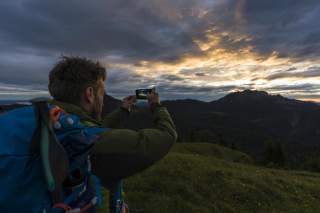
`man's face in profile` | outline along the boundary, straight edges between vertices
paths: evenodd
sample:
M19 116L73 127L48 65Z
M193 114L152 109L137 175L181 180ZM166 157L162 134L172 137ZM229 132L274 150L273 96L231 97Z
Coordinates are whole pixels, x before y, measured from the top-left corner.
M103 107L103 103L105 91L105 81L103 79L99 79L98 82L98 89L96 93L95 100L93 104L93 106L92 117L93 117L97 120L101 120L101 115Z

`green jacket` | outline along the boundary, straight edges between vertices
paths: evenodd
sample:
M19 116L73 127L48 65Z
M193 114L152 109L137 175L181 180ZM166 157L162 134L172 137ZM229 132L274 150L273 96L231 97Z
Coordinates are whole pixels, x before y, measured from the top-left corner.
M127 110L120 107L108 115L100 122L95 120L79 107L75 105L60 102L56 101L52 101L53 104L57 105L69 113L75 114L79 117L81 122L89 126L98 126L112 129L101 134L92 151L91 160L93 173L99 176L104 186L107 186L108 182L113 180L130 176L147 168L165 156L173 145L177 138L176 128L167 109L163 106L157 106L152 110L154 126L153 128L143 129L136 131L128 129L121 129L124 123L130 114Z

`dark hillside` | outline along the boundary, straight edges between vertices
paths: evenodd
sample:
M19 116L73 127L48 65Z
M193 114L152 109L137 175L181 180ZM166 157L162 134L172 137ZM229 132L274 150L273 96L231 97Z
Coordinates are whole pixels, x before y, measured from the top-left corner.
M320 174L303 172L269 169L254 166L250 164L250 157L242 153L221 147L217 145L200 143L196 144L184 143L180 143L175 145L173 150L162 160L154 166L143 172L127 179L125 183L125 190L128 202L132 212L173 213L179 212L190 213L216 213L260 212L258 213L281 212L303 213L305 212L316 213L320 211L320 198L319 193L320 187L319 183L320 179ZM105 207L100 213L107 212Z
M279 95L270 95L266 92L245 90L246 91L232 93L218 100L207 103L203 102L187 100L167 101L163 102L168 108L172 115L177 126L181 141L208 142L194 135L201 135L201 131L205 130L210 132L216 136L215 138L222 139L226 145L230 146L232 144L258 158L262 156L264 149L265 142L270 140L284 145L288 151L290 159L297 161L315 150L320 150L320 125L320 106L314 103L299 101L285 98Z

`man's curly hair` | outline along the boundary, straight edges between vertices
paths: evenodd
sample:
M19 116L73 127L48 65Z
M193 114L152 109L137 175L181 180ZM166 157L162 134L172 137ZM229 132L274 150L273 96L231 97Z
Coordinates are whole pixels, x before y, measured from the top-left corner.
M75 104L79 104L81 100L81 96L87 87L93 87L95 92L97 92L98 86L98 80L102 78L104 81L106 77L106 72L105 68L101 66L99 62L95 62L86 58L78 57L71 57L63 56L60 61L56 64L50 72L49 77L49 83L48 88L51 95L55 100Z

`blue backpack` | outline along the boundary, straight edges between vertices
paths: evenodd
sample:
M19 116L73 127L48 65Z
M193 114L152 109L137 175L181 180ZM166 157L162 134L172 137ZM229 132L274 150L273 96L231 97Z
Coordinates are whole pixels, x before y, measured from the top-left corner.
M101 187L99 179L91 173L90 152L95 142L100 134L109 129L98 127L89 127L82 124L77 116L73 114L68 114L58 107L48 104L46 100L34 100L33 105L16 109L0 115L0 212L11 213L23 212L26 213L60 213L64 212L73 213L95 212L95 207L102 205L102 200ZM112 212L128 212L128 208L123 201L122 194L122 181L120 180L112 184L110 192L113 196L110 205Z

